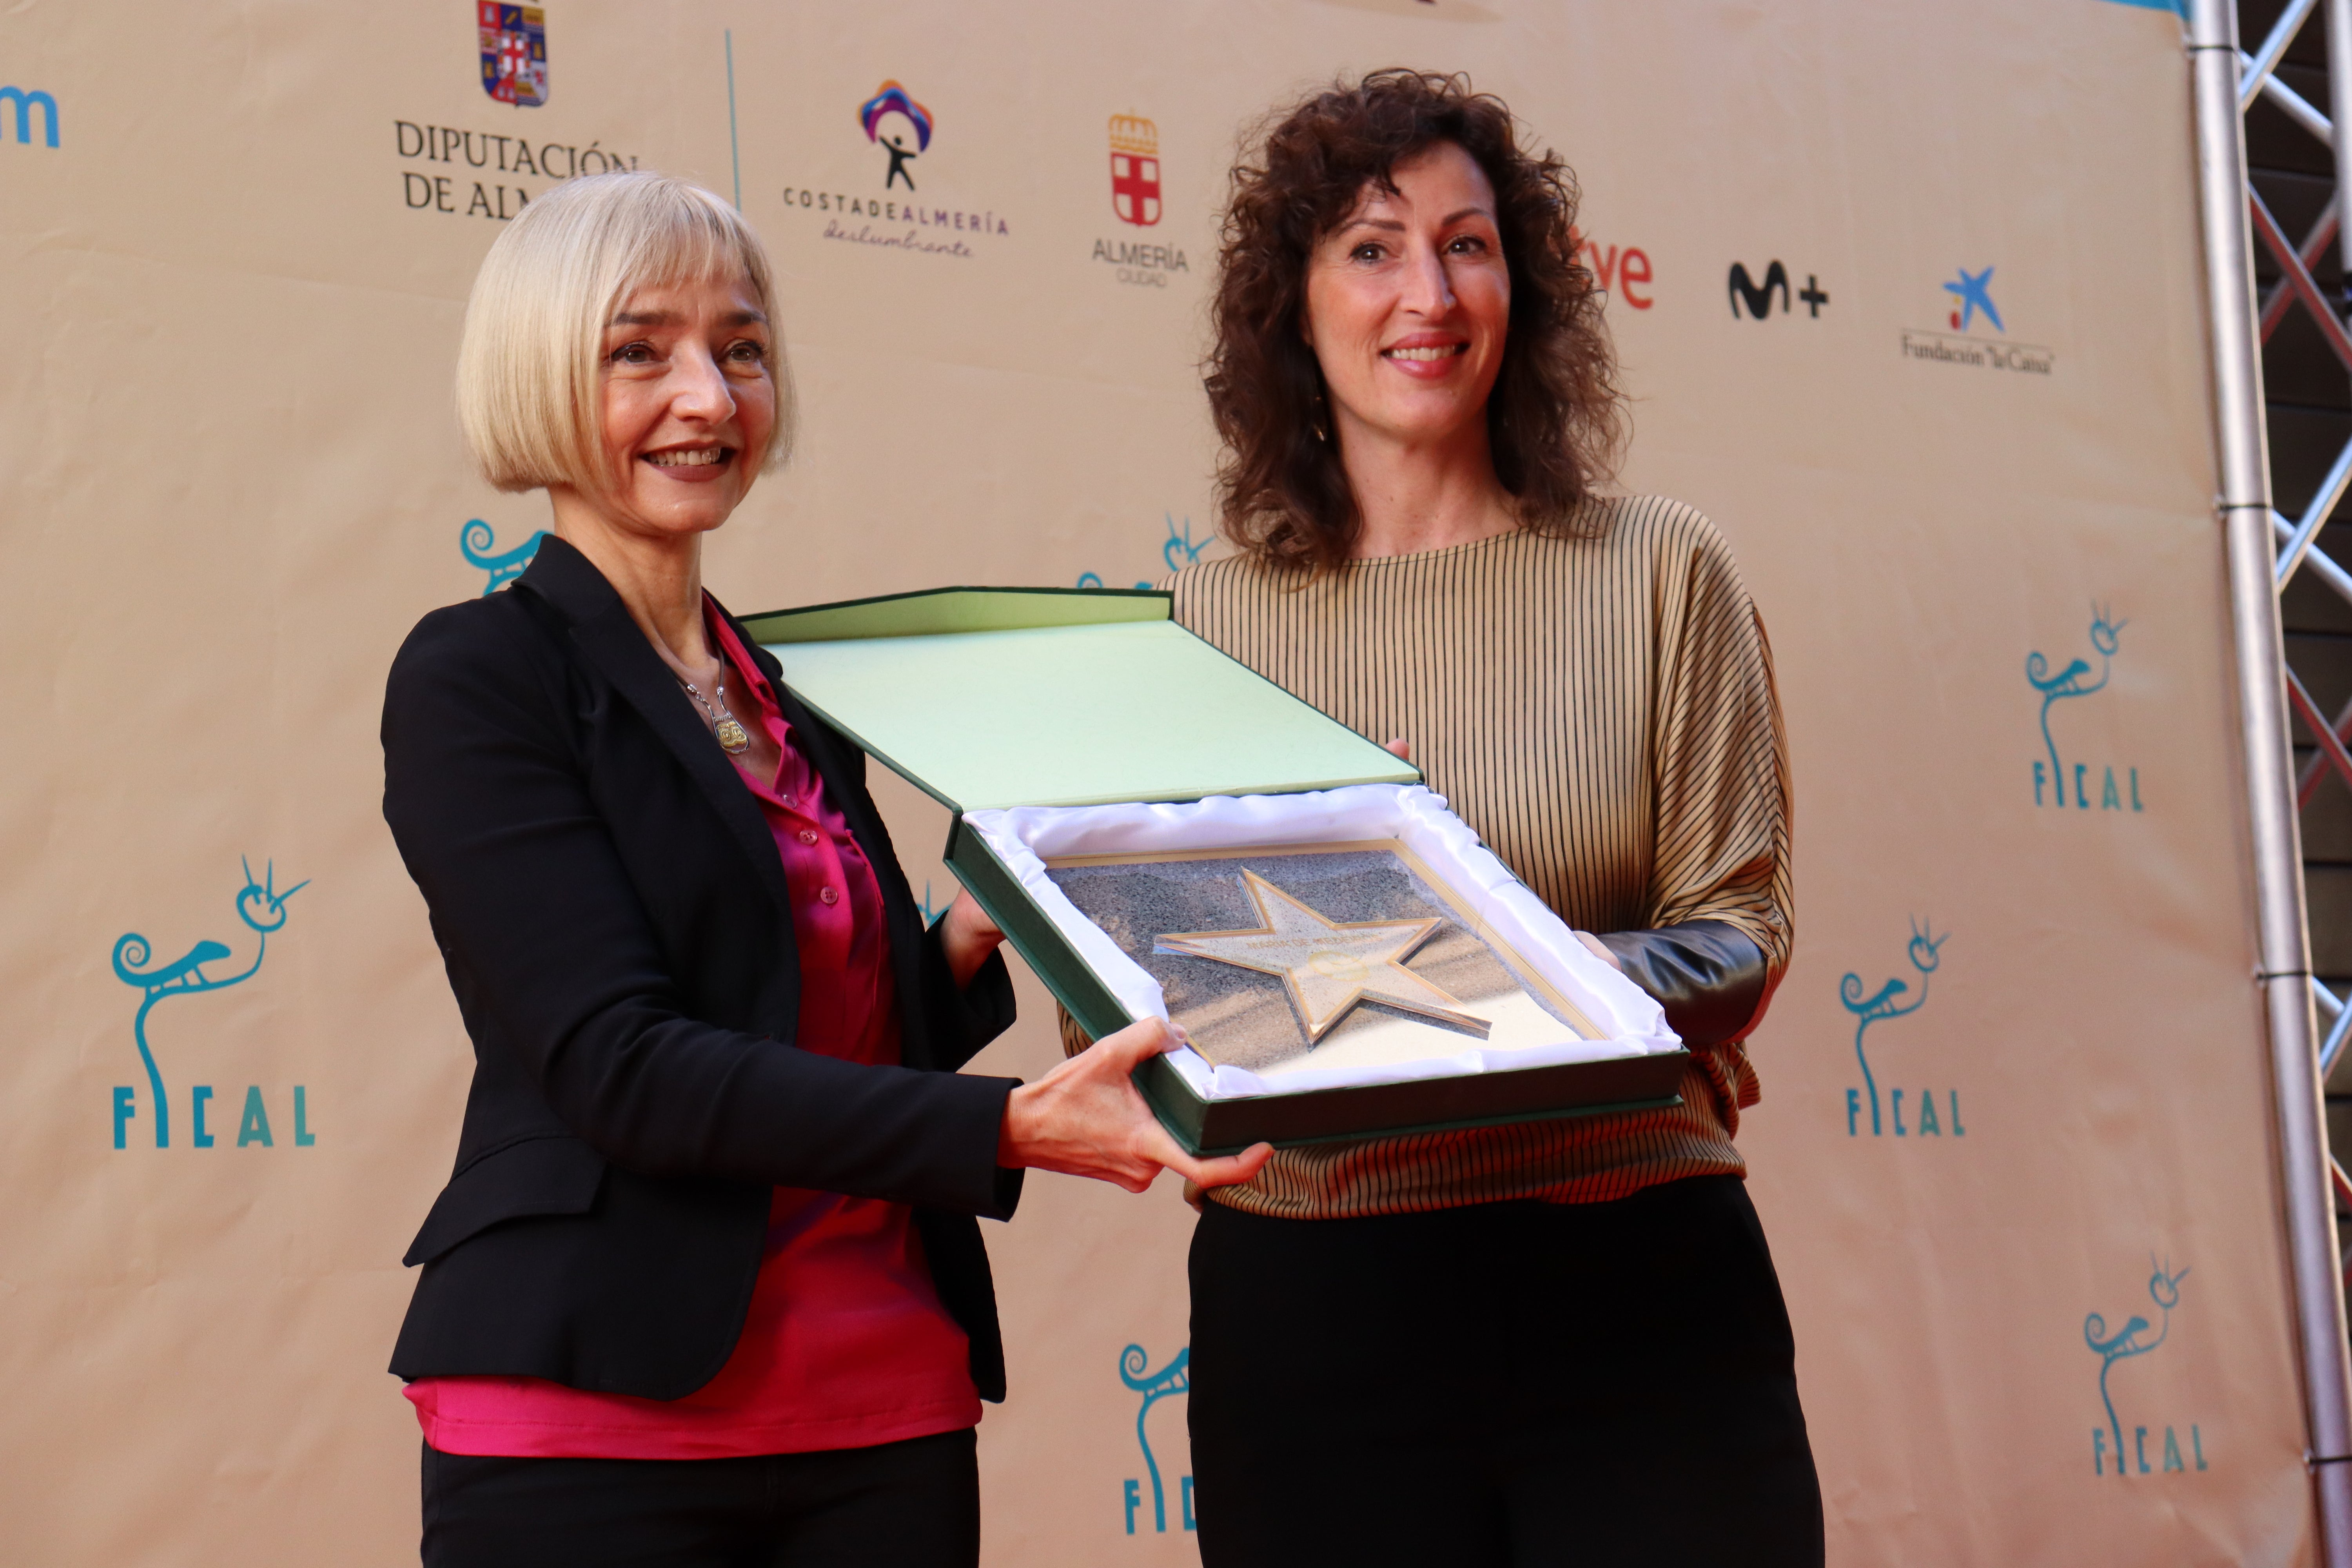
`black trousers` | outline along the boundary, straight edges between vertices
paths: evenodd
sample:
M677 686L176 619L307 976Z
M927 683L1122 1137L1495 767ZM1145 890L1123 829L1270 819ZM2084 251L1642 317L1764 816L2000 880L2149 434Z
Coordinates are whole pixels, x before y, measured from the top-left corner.
M870 1447L752 1458L693 1460L519 1458L454 1456L424 1447L422 1562L428 1568L973 1568L979 1558L979 1499L974 1433L968 1429Z
M1190 1421L1203 1568L1413 1565L1454 1568L1819 1568L1824 1554L1820 1493L1797 1392L1790 1324L1760 1226L1738 1178L1707 1176L1663 1184L1608 1204L1504 1203L1402 1215L1320 1221L1271 1220L1210 1204L1192 1241Z

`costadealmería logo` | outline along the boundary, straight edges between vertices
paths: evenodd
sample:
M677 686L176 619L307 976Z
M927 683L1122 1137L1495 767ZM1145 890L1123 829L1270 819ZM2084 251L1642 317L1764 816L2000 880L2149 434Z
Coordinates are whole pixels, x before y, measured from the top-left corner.
M153 952L147 938L136 932L123 934L113 945L110 963L119 980L142 993L133 1021L133 1042L150 1085L150 1112L157 1149L171 1147L170 1097L147 1030L151 1013L163 1000L226 989L252 979L264 963L269 936L287 925L289 901L308 881L279 890L274 886L274 865L266 865L264 879L255 881L248 863L243 863L245 884L235 898L237 916L257 936L251 962L234 974L206 973L207 966L231 961L234 950L217 940L199 940L177 959L148 967ZM275 1146L263 1089L251 1085L246 1092L236 1146ZM206 1108L215 1092L210 1085L196 1085L190 1090L190 1147L214 1148L218 1139L206 1126ZM121 1085L112 1089L112 1147L125 1149L127 1124L138 1115L134 1088ZM293 1143L299 1148L316 1144L310 1125L306 1087L296 1085L291 1093Z
M873 95L857 105L856 121L862 142L882 152L882 160L866 164L866 175L828 182L834 188L807 183L783 185L781 195L787 211L824 216L822 237L870 248L961 259L974 258L987 241L1010 238L1009 223L992 209L938 182L925 170L925 195L918 196L915 171L918 162L931 153L940 118L898 80L885 79ZM866 184L877 171L881 176L878 187Z
M2089 660L2075 657L2053 672L2051 660L2041 651L2030 652L2025 664L2026 679L2040 699L2039 723L2044 755L2032 763L2034 804L2063 809L2094 810L2089 782L2094 767L2100 769L2096 810L2142 812L2144 808L2137 766L2126 763L2119 778L2116 763L2064 763L2051 728L2052 710L2060 701L2091 696L2106 688L2126 621L2116 619L2109 608L2094 605L2087 637L2098 663L2095 679Z
M522 107L542 107L549 99L549 75L544 10L540 7L478 0L479 58L483 89L493 100Z
M1213 534L1195 542L1189 516L1180 523L1171 512L1162 514L1167 534L1160 547L1161 559L1169 572L1173 573L1196 561L1213 540ZM1075 585L1080 588L1102 588L1107 584L1099 573L1089 571L1081 574ZM1138 580L1133 586L1139 590L1150 590L1153 585L1150 580Z
M1150 1358L1140 1345L1129 1344L1122 1353L1118 1371L1123 1384L1140 1396L1135 1428L1150 1481L1154 1532L1164 1533L1168 1529L1167 1500L1163 1480L1149 1436L1148 1418L1153 1405L1163 1398L1189 1393L1189 1347L1181 1350L1158 1372L1148 1372ZM1142 1503L1141 1488L1137 1479L1127 1479L1121 1484L1126 1534L1137 1534L1137 1516ZM1193 1477L1179 1477L1181 1529L1187 1531L1197 1529L1193 1505Z
M2168 1337L2171 1312L2181 1303L2181 1283L2190 1270L2171 1271L2168 1263L2152 1260L2147 1291L2159 1316L2151 1338L2149 1319L2135 1310L2119 1329L2111 1330L2103 1313L2092 1311L2083 1324L2083 1337L2089 1350L2100 1358L2097 1386L2107 1423L2092 1433L2095 1476L2106 1476L2111 1462L2116 1476L2184 1472L2209 1469L2199 1424L2188 1426L2189 1448L2184 1453L2174 1424L2165 1425L2159 1456L2153 1465L2148 1455L2149 1425L2134 1425L2132 1442L2127 1448L2109 1376L2119 1363L2155 1352Z
M2054 374L2055 351L2047 346L2008 340L2006 323L1991 292L1995 268L1989 265L1974 270L1962 267L1938 286L1947 331L1906 327L1900 333L1900 352L1906 359L1918 363L2000 371L2045 377Z
M1118 220L1140 229L1159 226L1164 212L1158 129L1153 120L1132 114L1115 114L1108 121L1111 208ZM1105 237L1093 242L1092 261L1114 268L1120 284L1165 289L1173 274L1190 272L1182 247L1171 243Z
M1956 1089L1944 1090L1948 1117L1939 1108L1935 1089L1916 1090L1914 1122L1905 1122L1905 1089L1892 1089L1884 1106L1865 1043L1871 1026L1918 1012L1927 1002L1931 977L1940 965L1940 950L1952 934L1934 935L1931 923L1913 921L1906 954L1917 980L1915 994L1912 982L1895 976L1871 992L1857 973L1848 972L1840 984L1841 1005L1856 1018L1853 1049L1864 1081L1862 1089L1846 1089L1844 1107L1850 1138L1858 1136L1860 1117L1866 1098L1872 1136L1885 1136L1890 1121L1894 1137L1965 1137Z

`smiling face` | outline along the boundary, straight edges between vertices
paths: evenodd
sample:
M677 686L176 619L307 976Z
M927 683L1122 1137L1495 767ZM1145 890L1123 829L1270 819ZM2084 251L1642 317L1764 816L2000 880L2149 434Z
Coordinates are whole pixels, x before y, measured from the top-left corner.
M778 403L770 324L744 279L730 278L644 287L627 294L604 330L600 369L603 456L611 479L591 504L607 524L626 533L673 538L718 529L749 491L775 427Z
M1308 262L1305 331L1321 365L1339 438L1373 437L1416 447L1484 437L1484 410L1500 367L1508 327L1510 279L1501 246L1492 184L1468 153L1450 142L1439 144L1394 167L1391 192L1369 184L1357 208L1318 245Z

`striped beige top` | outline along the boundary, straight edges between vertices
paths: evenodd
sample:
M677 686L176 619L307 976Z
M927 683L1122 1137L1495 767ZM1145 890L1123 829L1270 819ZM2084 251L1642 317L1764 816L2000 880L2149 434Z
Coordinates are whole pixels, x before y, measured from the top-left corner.
M1606 933L1706 919L1732 923L1757 942L1768 963L1767 998L1787 963L1791 939L1787 764L1768 643L1727 546L1703 515L1671 500L1637 498L1589 501L1608 524L1597 538L1562 541L1516 533L1424 553L1357 561L1303 588L1242 556L1190 566L1173 579L1175 619L1198 636L1339 721L1373 739L1407 738L1430 785L1572 928ZM1743 1046L1735 1042L1696 1053L1675 1108L1280 1150L1254 1182L1213 1195L1244 1211L1286 1217L1329 1217L1412 1211L1513 1198L1600 1202L1678 1177L1745 1171L1731 1134L1759 1089Z

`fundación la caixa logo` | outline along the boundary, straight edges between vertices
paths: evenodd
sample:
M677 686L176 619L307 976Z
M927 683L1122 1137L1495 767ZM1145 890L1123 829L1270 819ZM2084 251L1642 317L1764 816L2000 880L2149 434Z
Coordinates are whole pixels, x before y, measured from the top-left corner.
M1164 210L1158 126L1152 120L1130 113L1111 115L1108 124L1111 210L1119 221L1140 230L1160 225ZM1164 289L1173 274L1190 271L1182 248L1162 241L1105 237L1094 241L1092 261L1114 268L1118 283Z
M147 1110L157 1150L172 1148L172 1099L149 1032L150 1015L165 1000L224 990L254 979L266 959L269 937L287 926L289 900L309 882L299 882L282 890L275 887L274 865L266 864L264 878L257 881L243 862L245 882L234 900L236 915L256 937L251 960L236 973L208 973L209 967L234 962L233 947L215 940L201 939L174 960L152 963L153 949L146 937L134 931L121 936L112 947L111 963L117 978L142 993L131 1032L150 1090ZM276 1140L264 1091L258 1085L246 1088L235 1146L275 1147ZM220 1135L207 1123L207 1110L216 1092L211 1085L194 1085L189 1089L187 1146L197 1149L215 1148ZM119 1085L112 1089L112 1147L126 1149L129 1126L141 1114L134 1087ZM306 1087L295 1085L290 1097L292 1143L299 1148L315 1145Z
M1946 1089L1940 1104L1936 1089L1919 1088L1912 1100L1910 1120L1906 1119L1906 1089L1893 1087L1883 1099L1866 1044L1872 1026L1916 1014L1927 1003L1932 977L1940 966L1941 950L1952 934L1935 935L1931 923L1914 920L1905 953L1915 978L1892 977L1872 991L1856 972L1844 974L1840 986L1841 1005L1855 1018L1853 1049L1864 1084L1844 1090L1844 1110L1849 1137L1859 1137L1863 1112L1866 1107L1871 1137L1921 1138L1966 1137L1957 1089Z
M1900 331L1900 352L1905 359L1920 363L2007 372L2045 378L2054 374L2056 353L2047 345L2012 341L1992 289L1995 267L1988 265L1973 269L1964 266L1937 286L1946 330L1906 327Z
M0 87L0 110L12 109L16 142L21 145L43 145L51 150L60 146L58 107L54 95L45 90L28 89L10 85ZM42 140L37 143L34 133L34 110L41 110ZM0 116L0 144L6 143L8 119Z
M863 163L866 173L859 177L784 185L780 193L788 213L803 211L825 217L822 237L866 247L954 259L974 259L987 241L1011 238L1010 222L988 206L962 195L942 195L924 170L926 195L919 195L916 176L919 162L931 153L940 123L939 115L897 79L885 79L874 93L857 105L855 121L858 136L881 157Z

